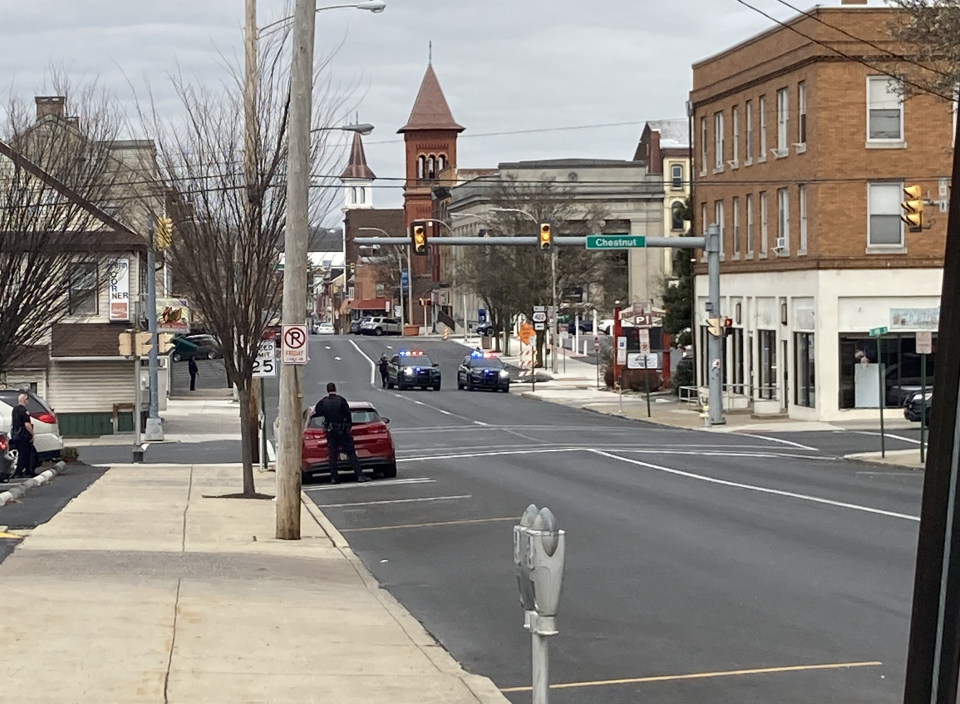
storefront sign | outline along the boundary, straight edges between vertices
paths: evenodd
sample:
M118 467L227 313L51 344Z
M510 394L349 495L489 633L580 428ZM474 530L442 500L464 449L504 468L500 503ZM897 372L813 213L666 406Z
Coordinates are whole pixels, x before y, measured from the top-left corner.
M129 282L130 277L129 266L129 260L125 258L120 258L113 261L110 267L110 279L109 320L114 321L128 321L130 317L130 307Z
M939 307L934 308L890 308L890 321L889 330L896 331L938 330L939 325Z
M158 333L188 334L190 330L189 310L186 299L157 298L157 329Z

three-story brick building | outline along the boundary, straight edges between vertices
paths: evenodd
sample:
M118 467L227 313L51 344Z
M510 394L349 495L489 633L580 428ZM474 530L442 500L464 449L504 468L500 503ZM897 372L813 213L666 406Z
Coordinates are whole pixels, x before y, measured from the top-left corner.
M908 51L889 37L894 10L846 1L839 7L819 7L694 65L690 108L695 143L693 205L697 231L717 222L722 230L721 316L733 319L733 329L724 344L725 401L729 407L751 408L757 413L786 412L799 419L837 420L876 416L880 385L878 360L884 363L886 406L902 405L905 395L920 385L914 334L938 317L946 218L935 202L926 207L927 230L911 235L899 220L903 186L921 185L925 199L946 200L952 148L954 104L929 94L902 96L895 55ZM706 271L702 266L697 274L695 323L698 336L698 378L703 384L710 361L706 356ZM881 326L891 330L879 343L867 333Z

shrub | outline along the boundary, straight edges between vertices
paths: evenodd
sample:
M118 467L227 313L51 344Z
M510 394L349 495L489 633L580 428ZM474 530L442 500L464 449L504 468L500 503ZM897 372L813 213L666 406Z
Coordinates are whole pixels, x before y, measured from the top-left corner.
M75 447L64 447L61 453L61 459L65 462L77 462L79 458L79 450Z

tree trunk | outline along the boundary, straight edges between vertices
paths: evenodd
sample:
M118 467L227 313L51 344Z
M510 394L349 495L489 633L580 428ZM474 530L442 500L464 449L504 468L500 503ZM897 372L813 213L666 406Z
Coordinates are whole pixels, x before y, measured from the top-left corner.
M250 386L251 380L247 379L237 386L239 398L241 430L242 466L243 488L242 492L244 496L253 496L255 492L252 455L250 437L253 435L249 413L246 412L250 404Z
M249 420L252 429L257 432L252 432L250 440L251 454L252 463L257 465L261 463L260 452L261 445L259 433L260 379L253 379L251 384L248 403L246 407L249 416Z

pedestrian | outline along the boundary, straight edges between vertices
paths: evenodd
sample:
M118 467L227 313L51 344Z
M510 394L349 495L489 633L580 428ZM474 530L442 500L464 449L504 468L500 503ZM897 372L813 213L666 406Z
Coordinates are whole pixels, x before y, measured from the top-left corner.
M385 354L381 354L378 364L380 374L382 383L382 388L387 388L388 382L388 367L389 363L387 358Z
M331 484L339 484L338 463L341 452L347 456L355 473L357 482L366 482L370 480L363 475L351 433L352 423L352 417L347 400L336 393L336 385L331 382L326 385L328 396L319 401L314 410L314 415L323 417L323 426L327 442L331 480Z
M34 477L33 459L34 455L34 429L31 417L26 406L29 397L25 392L18 395L18 404L12 412L10 445L17 450L17 462L14 477Z
M198 366L195 360L191 358L188 363L188 370L190 377L190 392L195 391L196 383L196 379L198 375L199 371Z

